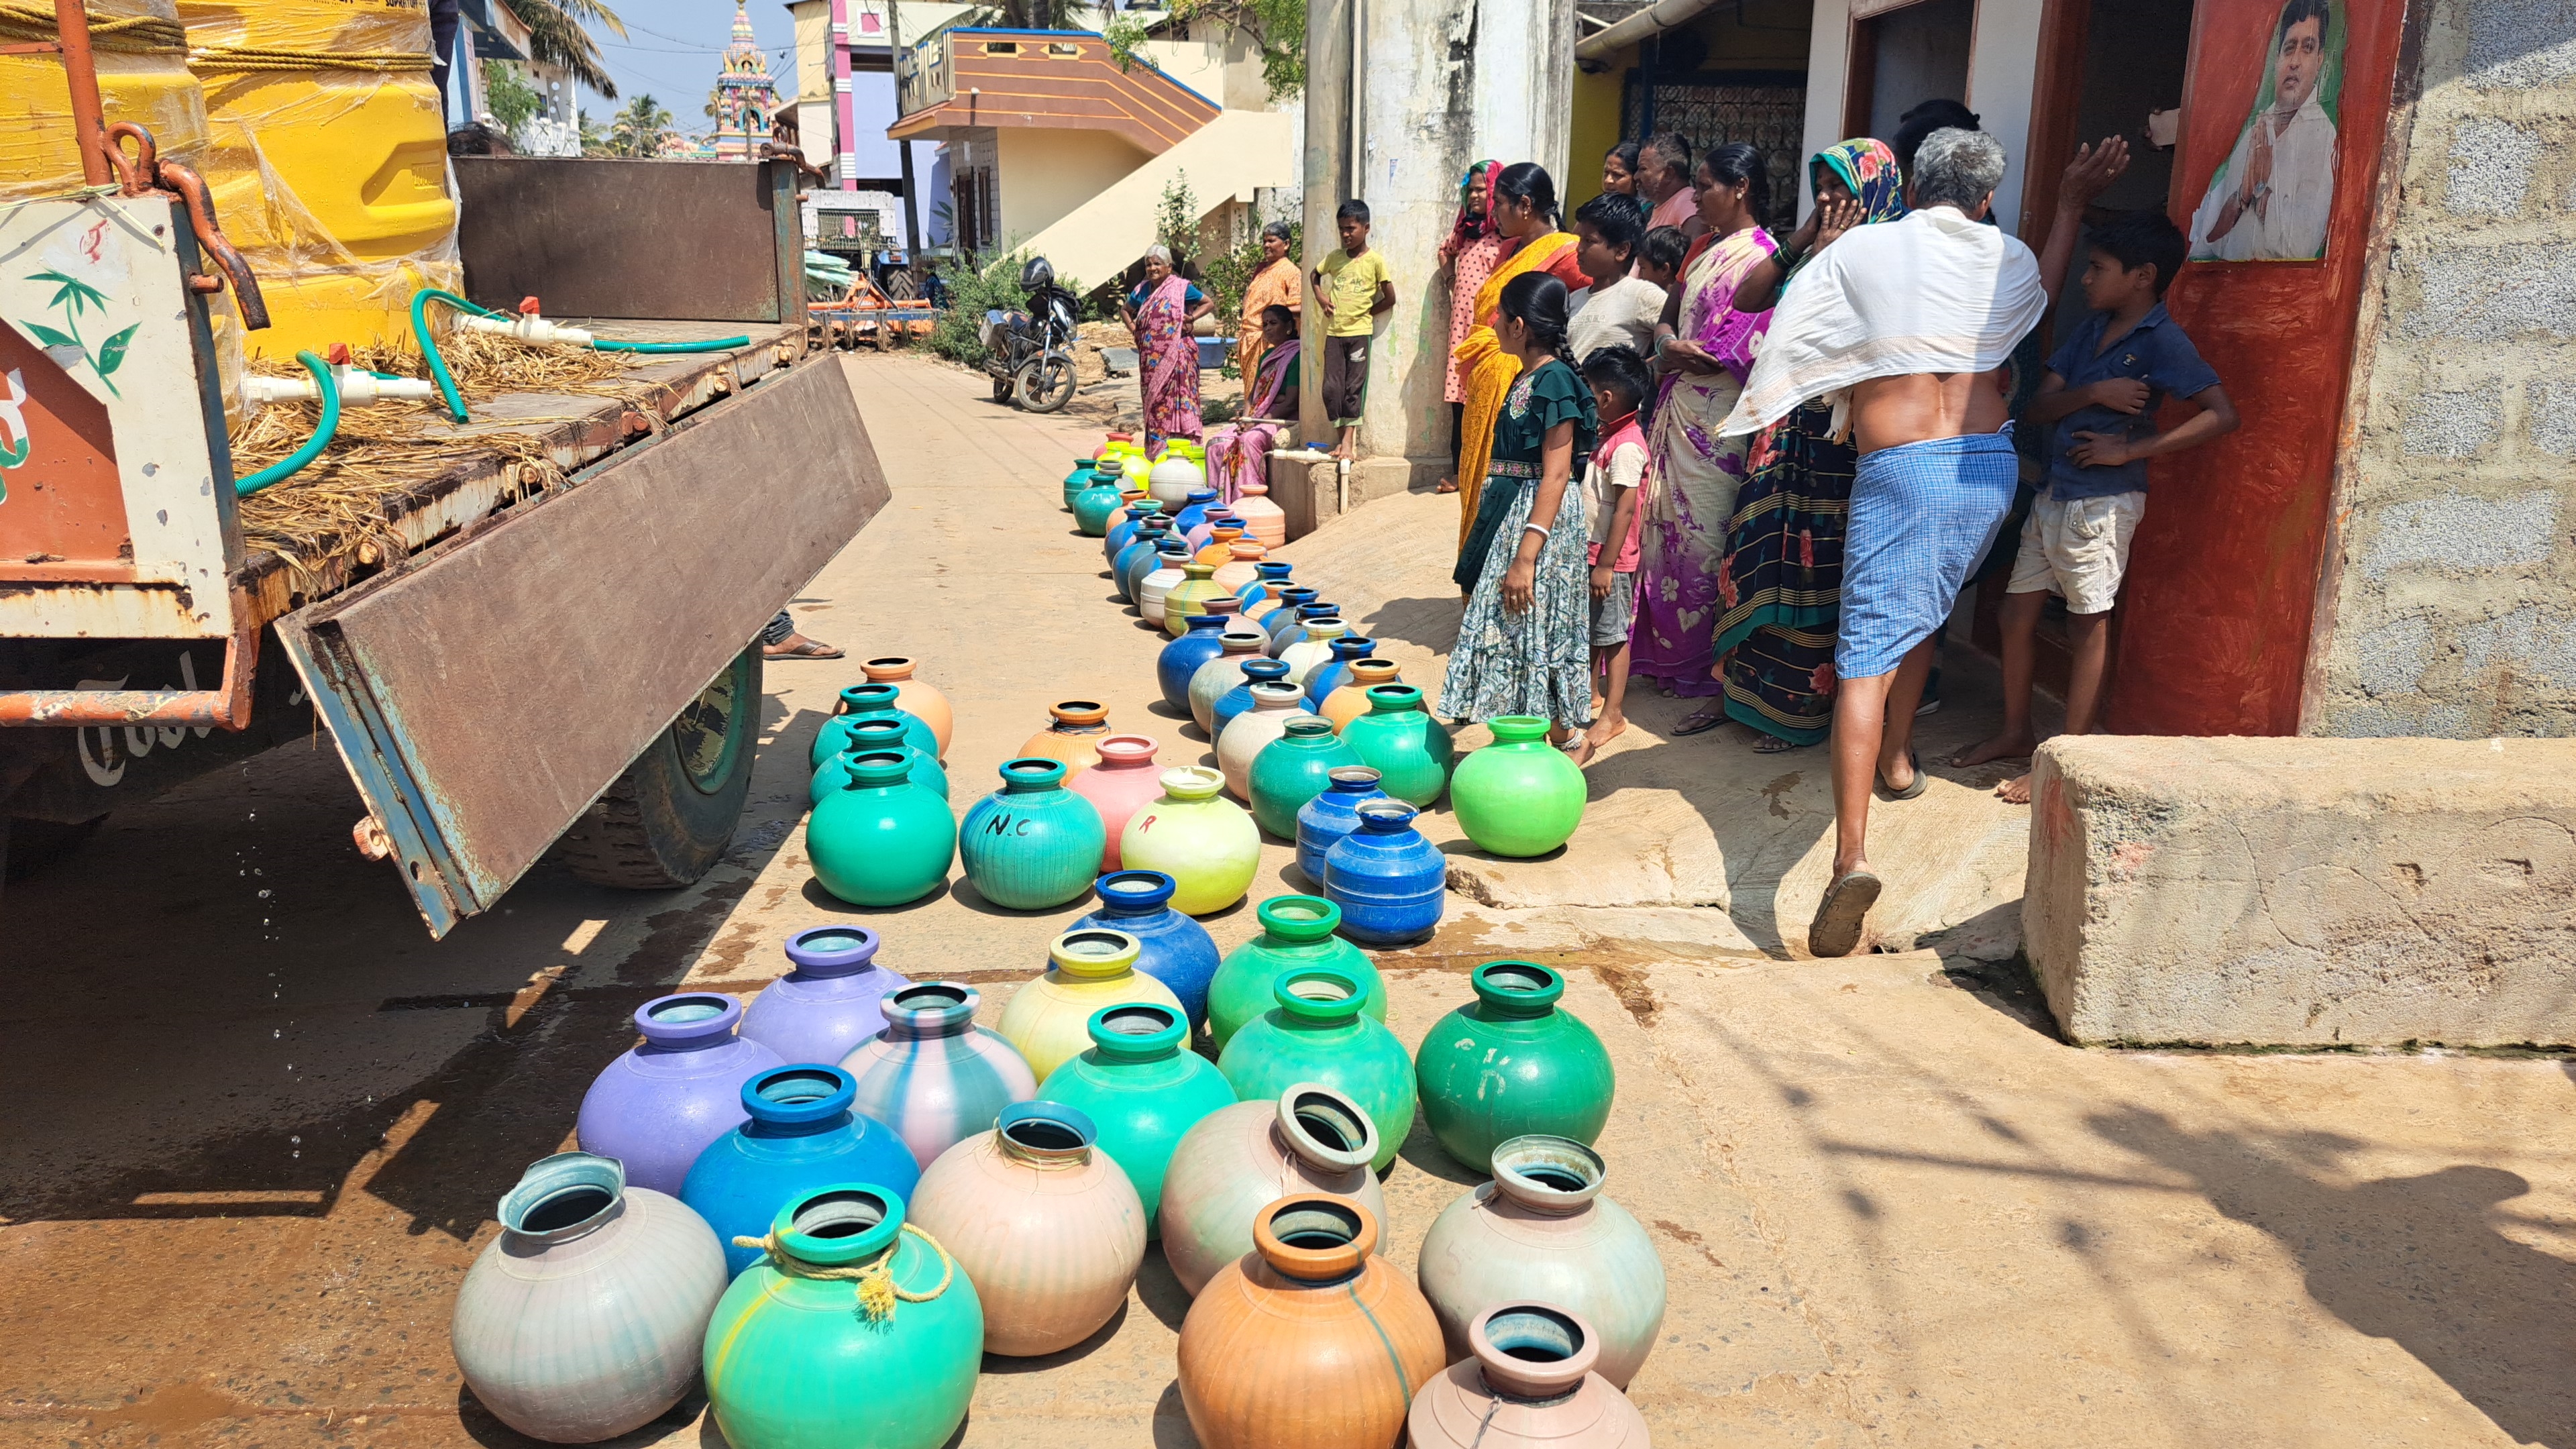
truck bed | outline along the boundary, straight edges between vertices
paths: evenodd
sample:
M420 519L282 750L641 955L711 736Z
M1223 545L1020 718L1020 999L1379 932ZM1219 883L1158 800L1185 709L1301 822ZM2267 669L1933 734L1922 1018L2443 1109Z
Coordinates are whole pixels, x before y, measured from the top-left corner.
M263 623L338 593L352 583L404 565L407 557L543 493L557 468L578 482L583 471L652 440L695 412L790 366L804 353L804 328L797 325L595 318L561 319L619 340L670 341L746 334L750 344L734 351L646 358L625 376L641 386L637 402L586 394L522 392L472 406L473 420L460 426L439 419L425 428L424 465L416 475L390 480L380 489L382 527L333 533L295 559L256 545L262 499L286 500L299 479L290 479L242 502L245 531L254 544L238 577ZM541 455L554 469L529 467L521 460ZM388 558L390 540L400 540L400 556Z

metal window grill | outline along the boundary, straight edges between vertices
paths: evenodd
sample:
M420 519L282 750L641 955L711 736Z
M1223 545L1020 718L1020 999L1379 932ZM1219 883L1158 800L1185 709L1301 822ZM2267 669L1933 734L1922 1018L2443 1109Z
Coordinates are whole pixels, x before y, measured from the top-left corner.
M1806 87L1804 73L1763 71L1657 74L1631 69L1623 87L1621 139L1641 141L1661 132L1679 132L1702 154L1719 144L1742 141L1762 149L1770 170L1772 207L1764 222L1777 230L1794 226L1801 202Z

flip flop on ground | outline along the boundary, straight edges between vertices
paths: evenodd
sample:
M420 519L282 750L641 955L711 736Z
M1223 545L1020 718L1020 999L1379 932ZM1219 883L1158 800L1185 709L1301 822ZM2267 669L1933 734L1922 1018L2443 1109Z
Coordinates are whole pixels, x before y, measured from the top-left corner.
M1728 722L1728 718L1722 709L1716 712L1703 709L1694 712L1678 724L1673 731L1675 737L1691 736L1708 731Z
M1909 749L1909 760L1912 770L1911 782L1901 790L1887 785L1882 774L1878 776L1876 781L1878 789L1885 798L1891 801L1905 801L1914 799L1922 795L1927 787L1928 779L1921 767L1918 752Z
M1850 956L1861 944L1866 917L1883 889L1880 878L1863 868L1843 873L1830 884L1819 903L1808 934L1809 952L1818 958Z

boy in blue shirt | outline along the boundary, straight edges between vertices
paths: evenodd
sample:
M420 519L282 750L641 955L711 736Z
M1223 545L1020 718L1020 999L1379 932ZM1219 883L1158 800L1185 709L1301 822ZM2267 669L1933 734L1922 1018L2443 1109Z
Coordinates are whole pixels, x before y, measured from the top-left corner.
M2206 443L2239 427L2239 418L2216 377L2160 301L2188 250L2184 235L2161 213L2144 213L2116 220L2093 233L2081 285L2092 313L2057 350L2026 414L2029 426L2053 428L2047 478L2024 526L2001 617L2005 718L2001 732L1953 757L1959 766L2030 755L2037 742L2030 720L2036 630L2049 593L2065 599L2071 657L2065 731L2086 734L2095 725L2107 663L2108 615L2116 598L2147 492L2146 460ZM2167 397L2182 398L2198 410L2169 431L2156 432L2153 415ZM2027 771L1995 791L2010 803L2028 803L2031 785Z

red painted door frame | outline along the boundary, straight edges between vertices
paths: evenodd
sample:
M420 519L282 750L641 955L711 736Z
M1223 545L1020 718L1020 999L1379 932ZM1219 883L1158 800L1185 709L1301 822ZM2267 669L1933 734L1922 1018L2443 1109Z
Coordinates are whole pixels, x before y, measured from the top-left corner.
M2106 726L2123 734L2274 735L2296 733L2317 582L2328 532L2331 483L2356 336L2373 208L2404 19L2404 0L2331 0L2344 15L2335 185L2325 257L2317 261L2190 262L2166 298L2169 309L2217 372L2245 422L2219 442L2150 465L2151 489L2124 593ZM2269 67L2277 4L2197 4L2171 215L2183 228L2233 147Z

